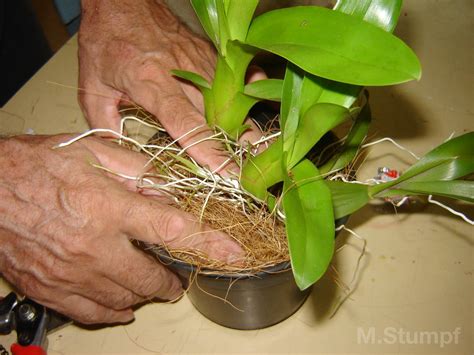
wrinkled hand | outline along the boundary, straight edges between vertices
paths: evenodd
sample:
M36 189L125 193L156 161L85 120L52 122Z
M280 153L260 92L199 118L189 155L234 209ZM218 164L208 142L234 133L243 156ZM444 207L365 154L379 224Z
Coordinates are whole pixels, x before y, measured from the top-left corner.
M177 247L190 247L201 250L214 258L231 261L241 254L240 247L223 233L212 231L200 224L191 216L161 201L160 197L145 196L137 191L134 181L125 180L92 166L98 164L126 175L136 176L141 173L146 159L141 155L97 138L88 138L61 149L50 149L55 145L70 138L64 135L49 137L19 137L0 140L0 268L0 273L22 292L35 300L83 323L124 322L134 319L131 306L151 298L174 299L182 292L181 284L176 276L144 253L133 247L129 238L155 243L165 243Z
M211 79L216 56L213 48L209 43L190 32L167 8L162 0L82 0L83 11L79 36L79 61L80 67L79 84L80 88L79 101L92 127L108 128L118 130L120 118L118 111L118 105L121 100L130 100L143 107L157 117L171 136L176 139L200 125L204 127L178 142L184 147L213 133L205 124L203 102L200 92L192 85L172 78L171 69L181 69L197 72L207 79ZM201 164L216 168L228 158L221 150L221 146L216 141L207 141L190 148L188 152Z
M213 76L216 59L215 51L211 44L192 33L172 14L162 0L82 0L83 10L79 35L79 101L91 127L118 130L120 119L118 106L121 101L135 102L157 117L172 138L178 139L197 127L202 127L178 141L182 147L186 147L192 143L212 135L212 131L206 126L202 94L192 85L171 76L171 69L179 69L197 72L209 81ZM228 157L220 143L208 140L188 148L188 153L202 165L215 169L225 163ZM251 120L246 121L251 127L241 139L253 142L261 138L261 133ZM247 77L248 82L262 79L266 77L261 69L251 68ZM232 166L224 166L231 171Z

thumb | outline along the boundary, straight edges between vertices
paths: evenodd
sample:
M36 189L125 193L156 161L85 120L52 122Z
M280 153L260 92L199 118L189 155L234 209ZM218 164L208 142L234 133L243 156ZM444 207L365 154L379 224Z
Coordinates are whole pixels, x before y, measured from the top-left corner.
M121 230L129 237L154 244L159 244L171 249L195 250L204 254L211 259L217 260L228 263L234 263L244 257L244 252L237 242L225 233L214 230L199 221L192 215L138 194L128 193L129 197L123 199L122 203L123 213L128 218L122 218Z

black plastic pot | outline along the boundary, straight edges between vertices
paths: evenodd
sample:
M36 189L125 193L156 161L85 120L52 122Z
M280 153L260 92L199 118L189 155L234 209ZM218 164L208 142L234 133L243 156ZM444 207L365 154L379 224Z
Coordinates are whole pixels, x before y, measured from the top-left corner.
M210 320L226 327L245 330L260 329L273 325L289 317L300 308L310 293L310 289L301 292L295 283L289 261L282 263L253 275L222 275L208 274L205 269L196 274L196 270L192 265L172 260L162 252L158 257L165 265L179 275L188 289L188 296L197 310Z
M180 276L184 285L188 290L188 296L195 308L207 318L220 325L234 329L249 330L259 329L271 326L284 320L297 311L303 304L310 292L311 288L301 291L295 283L291 268L290 262L284 262L254 274L219 274L214 270L197 270L193 265L170 258L164 249L154 253L163 264ZM348 216L335 221L337 227L347 222Z
M231 328L245 330L261 329L279 323L293 314L301 307L309 295L311 288L301 291L295 283L291 268L290 262L285 262L265 269L255 274L219 274L214 270L197 270L194 266L181 261L173 260L165 250L153 250L153 254L167 267L179 275L188 291L188 296L196 309L206 317L218 324ZM337 137L330 131L320 141L308 154L308 158L318 157L326 146L337 141ZM265 125L274 115L261 112L257 115L257 120ZM336 221L336 225L340 225L346 222L347 218ZM331 150L324 153L330 157L333 153Z

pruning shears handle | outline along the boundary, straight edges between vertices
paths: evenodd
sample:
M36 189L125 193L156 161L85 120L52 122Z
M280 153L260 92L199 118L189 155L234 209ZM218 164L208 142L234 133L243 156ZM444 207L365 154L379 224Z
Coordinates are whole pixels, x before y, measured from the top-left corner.
M0 300L0 334L8 334L15 330L17 334L17 342L11 346L12 355L47 355L47 333L55 330L71 322L71 320L43 306L28 298L18 299L15 293L12 292L4 298Z
M12 355L47 355L46 351L43 347L35 345L22 346L22 345L16 343L11 346L11 351Z

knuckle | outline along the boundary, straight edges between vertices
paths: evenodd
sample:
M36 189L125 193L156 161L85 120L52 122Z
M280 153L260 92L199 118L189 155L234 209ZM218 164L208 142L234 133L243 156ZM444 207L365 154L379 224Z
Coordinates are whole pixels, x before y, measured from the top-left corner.
M92 300L106 307L117 309L121 306L120 301L121 297L117 294L110 290L97 290L97 285L93 285L91 289L89 290L89 294Z
M71 274L71 270L67 266L62 264L54 255L47 261L43 267L43 273L48 276L48 278L52 280L57 281L62 284L65 283L71 283L74 279Z
M187 223L184 218L173 209L169 209L164 212L160 215L159 220L152 225L155 226L159 223L160 227L158 234L162 239L166 243L170 243L182 236L187 226ZM157 227L154 228L158 229Z
M104 295L104 304L111 308L115 310L121 310L134 305L138 301L132 292L124 290L121 292L109 292Z
M138 56L140 52L139 48L132 42L124 40L116 39L117 40L107 42L104 49L104 53L109 53L111 58L118 58L124 62L129 62Z
M166 298L169 293L169 291L175 289L177 286L176 277L163 267L155 269L151 272L148 272L146 276L142 280L140 287L140 296L145 299L149 300L155 297Z
M129 64L135 66L134 70L136 78L136 80L141 81L147 81L151 80L156 81L160 79L163 74L163 70L157 58L153 56L154 57L149 57L141 58L133 63Z
M144 274L140 281L138 288L135 292L141 297L147 299L153 297L159 289L159 284L164 276L161 272L152 271L154 272L148 272Z

